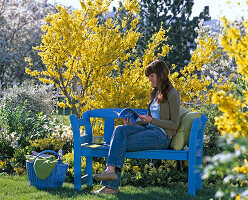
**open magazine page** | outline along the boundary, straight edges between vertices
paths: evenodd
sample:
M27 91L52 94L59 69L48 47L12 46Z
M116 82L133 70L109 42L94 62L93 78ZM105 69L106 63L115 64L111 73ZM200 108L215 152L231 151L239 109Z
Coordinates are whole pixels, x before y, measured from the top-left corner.
M130 108L126 108L124 109L119 113L115 111L112 112L114 112L119 116L117 117L124 118L126 119L127 118L131 119L131 122L133 125L138 118L139 114L135 111Z

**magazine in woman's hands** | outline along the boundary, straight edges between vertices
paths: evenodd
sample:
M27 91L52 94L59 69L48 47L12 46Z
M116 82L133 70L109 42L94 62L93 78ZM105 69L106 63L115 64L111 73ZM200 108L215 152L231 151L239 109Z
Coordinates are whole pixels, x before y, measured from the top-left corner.
M131 123L134 124L139 116L139 114L135 111L130 108L126 108L124 109L119 113L115 111L112 112L115 112L118 116L118 117L126 119L126 118L131 119Z

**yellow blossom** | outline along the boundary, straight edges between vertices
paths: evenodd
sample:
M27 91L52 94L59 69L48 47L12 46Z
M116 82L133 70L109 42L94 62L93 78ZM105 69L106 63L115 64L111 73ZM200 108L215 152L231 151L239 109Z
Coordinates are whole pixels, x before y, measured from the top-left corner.
M61 102L57 102L57 105L62 108L65 109L66 107L65 103Z

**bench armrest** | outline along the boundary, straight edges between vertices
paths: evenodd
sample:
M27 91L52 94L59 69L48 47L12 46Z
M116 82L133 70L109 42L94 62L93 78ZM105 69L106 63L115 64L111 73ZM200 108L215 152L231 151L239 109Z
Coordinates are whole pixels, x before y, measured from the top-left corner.
M85 126L85 121L82 117L82 119L78 119L75 114L74 114L70 116L70 120L73 132L74 148L80 148L81 144L84 143L90 143L91 141L92 135L91 137L87 134L86 134L83 136L80 135L80 128L81 126Z
M195 118L193 121L190 134L189 144L189 148L190 154L197 155L195 156L200 157L202 156L203 148L203 135L207 119L207 117L206 116L202 114L201 117L202 118Z
M89 138L89 136L87 135L82 136L80 138L80 142L81 144L86 143L90 143Z

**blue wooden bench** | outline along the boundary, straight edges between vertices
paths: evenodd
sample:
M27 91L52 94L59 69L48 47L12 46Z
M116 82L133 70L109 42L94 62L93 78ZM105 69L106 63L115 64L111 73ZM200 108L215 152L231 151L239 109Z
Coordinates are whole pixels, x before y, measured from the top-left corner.
M84 112L81 119L77 119L76 115L71 115L70 119L73 131L74 143L74 188L81 191L81 184L86 184L90 186L93 184L92 169L92 161L93 157L107 157L108 153L109 146L111 138L114 128L114 121L117 116L113 111L119 112L123 109L119 108L115 109L111 108L107 108L105 109L99 109L91 110ZM150 150L131 152L126 152L126 158L154 159L177 160L181 160L188 161L188 194L194 196L196 191L202 189L202 184L201 173L197 166L202 166L203 142L203 134L207 118L205 115L201 115L201 118L194 118L190 133L189 150ZM104 118L104 141L107 145L102 147L96 148L90 148L82 144L92 144L92 128L90 120L92 118ZM81 156L85 156L86 160L86 175L81 178ZM82 136L80 136L80 126L85 126L85 134ZM144 112L144 109L133 109L139 112Z

